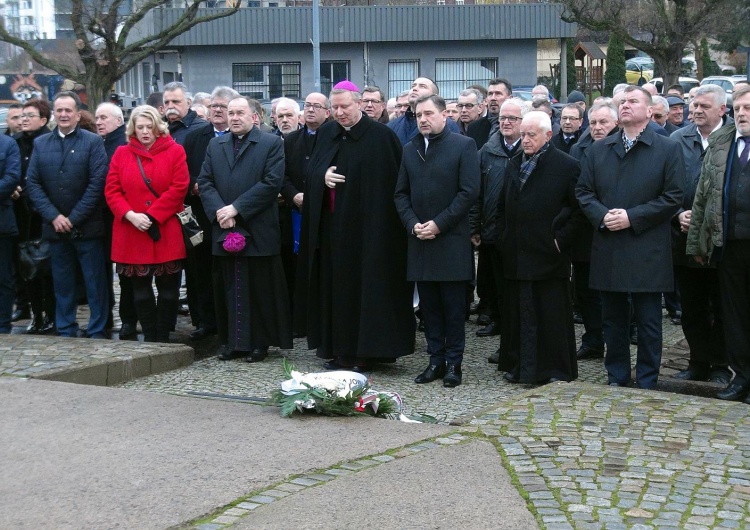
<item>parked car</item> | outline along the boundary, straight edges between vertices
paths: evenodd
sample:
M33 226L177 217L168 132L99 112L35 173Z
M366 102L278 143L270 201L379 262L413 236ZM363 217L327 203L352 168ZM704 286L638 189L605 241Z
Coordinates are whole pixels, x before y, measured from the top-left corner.
M733 91L735 83L739 81L731 76L710 76L705 78L700 82L701 86L711 84L719 86L724 89L727 95L727 107L731 108L733 103Z
M648 62L644 61L638 61L634 59L631 59L625 62L626 70L626 80L628 84L642 86L652 79L653 75L653 60L651 60L651 68L647 69ZM641 57L639 59L651 59Z
M683 88L684 93L687 94L691 89L696 87L700 85L700 80L690 77L679 77L679 83ZM664 94L663 77L658 77L653 79L648 83L655 85L659 94Z

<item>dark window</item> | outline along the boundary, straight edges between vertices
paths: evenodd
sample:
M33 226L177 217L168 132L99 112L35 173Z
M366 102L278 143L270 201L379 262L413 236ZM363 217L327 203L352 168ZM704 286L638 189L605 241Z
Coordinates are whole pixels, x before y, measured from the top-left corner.
M286 97L299 100L301 91L300 68L300 63L235 63L232 67L232 87L243 95L260 100L268 100L279 97Z
M321 89L322 93L327 94L331 91L332 87L337 83L343 80L350 79L350 65L349 61L322 61L320 65L320 75Z
M488 85L489 81L496 77L497 71L497 59L491 58L474 58L470 59L436 59L436 82L440 91L440 95L447 99L456 99L462 90L473 84Z

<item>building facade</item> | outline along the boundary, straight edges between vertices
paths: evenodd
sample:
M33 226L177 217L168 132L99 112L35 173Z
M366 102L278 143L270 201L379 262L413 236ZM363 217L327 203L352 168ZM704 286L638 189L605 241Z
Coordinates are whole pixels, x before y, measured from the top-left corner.
M300 99L312 91L327 92L338 80L349 79L359 85L378 85L391 97L408 88L415 77L424 76L435 79L444 97L454 99L465 86L477 83L486 85L493 77L507 77L513 84L534 85L537 79L537 42L542 39L563 39L575 36L576 26L560 21L561 7L555 4L490 4L483 5L332 7L320 8L320 86L315 86L312 39L313 31L313 11L310 7L244 8L234 15L197 26L177 38L166 48L130 72L115 88L120 94L133 96L141 101L169 81L182 80L194 91L210 91L216 85L228 85L246 95L262 100L283 96ZM157 31L176 20L181 11L177 9L161 9L159 15L144 20L144 31Z

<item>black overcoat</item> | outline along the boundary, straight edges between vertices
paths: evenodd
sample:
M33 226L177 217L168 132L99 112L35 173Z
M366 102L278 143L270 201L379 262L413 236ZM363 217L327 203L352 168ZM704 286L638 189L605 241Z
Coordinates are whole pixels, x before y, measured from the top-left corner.
M235 161L233 149L234 135L228 134L212 139L208 146L198 182L205 213L212 224L212 251L214 255L229 255L221 245L227 231L221 229L216 218L216 211L226 205L233 204L240 214L235 218L238 226L250 235L246 239L246 246L237 256L271 256L280 254L280 234L277 201L277 197L283 183L284 169L283 143L281 138L271 134L261 132L257 127L253 127L243 142Z
M333 340L338 350L352 357L398 357L413 353L415 325L412 306L413 284L406 281L406 235L397 213L393 199L402 151L398 138L387 126L374 121L364 115L348 132L336 122L329 122L319 127L317 142L307 169L299 256L298 261L297 292L308 293L306 307L308 346L312 349L321 346L321 331L323 324L317 311L320 278L312 273L319 269L318 253L325 189L324 175L330 166L337 166L337 173L345 175L347 181L335 187L335 208L331 220L331 248L333 287L332 300Z
M575 196L575 186L580 172L579 163L573 158L557 149L551 143L546 152L540 156L537 166L521 189L520 182L520 169L523 153L521 149L507 164L505 180L497 210L497 224L503 263L503 277L512 280L538 281L542 280L568 278L570 274L570 249L580 236L585 220L579 209Z
M424 138L421 134L405 145L395 195L395 203L408 237L408 252L407 279L411 281L467 281L473 278L473 262L470 237L469 211L479 197L480 171L475 142L470 138L445 130L441 134L430 140L426 153ZM420 240L413 233L414 226L431 220L435 222L440 232L434 239Z
M671 249L670 221L682 205L684 162L679 144L654 132L651 128L646 127L635 145L625 154L621 134L614 134L594 143L586 149L582 162L581 176L575 192L581 207L595 231L592 245L590 287L597 290L620 292L670 292L674 290ZM602 226L603 219L610 209L625 208L631 224L630 228L611 232Z

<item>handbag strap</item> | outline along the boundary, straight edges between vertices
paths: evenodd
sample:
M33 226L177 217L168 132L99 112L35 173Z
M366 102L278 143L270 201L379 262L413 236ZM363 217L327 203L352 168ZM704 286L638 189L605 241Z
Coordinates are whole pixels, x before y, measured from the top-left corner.
M141 159L138 155L135 155L137 160L141 175L144 182L150 191L158 198L160 197L150 184L150 182L147 178L142 164Z

